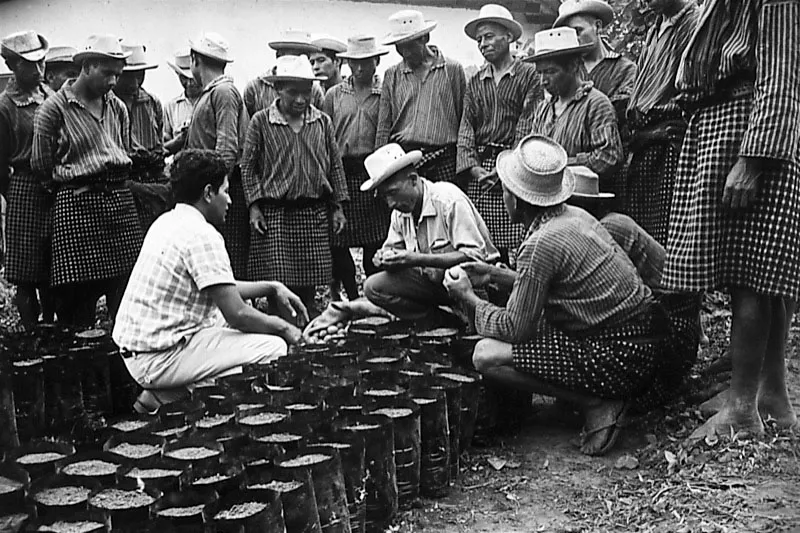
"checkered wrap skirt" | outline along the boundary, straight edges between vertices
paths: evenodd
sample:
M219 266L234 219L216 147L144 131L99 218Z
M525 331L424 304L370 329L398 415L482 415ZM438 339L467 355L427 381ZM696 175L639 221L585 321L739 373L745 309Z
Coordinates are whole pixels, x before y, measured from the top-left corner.
M486 223L495 247L516 250L524 239L525 229L523 225L512 223L505 207L501 186L498 182L494 188L488 191L482 191L479 182L474 179L469 182L467 193ZM482 168L490 172L495 170L497 155L507 148L500 146L478 146L478 153Z
M343 209L347 222L344 230L338 235L332 235L331 240L332 246L339 247L357 247L383 244L387 236L390 219L390 212L387 205L383 200L376 198L372 192L362 192L359 187L369 177L364 167L364 157L344 157L343 162L350 201L344 203Z
M422 158L416 166L417 172L422 176L433 182L445 181L454 182L456 175L456 144L439 147L404 146L404 150L408 152L412 150L421 150L423 154Z
M31 173L17 171L11 178L8 191L7 234L6 278L13 283L48 283L50 279L52 228L51 210L53 205L53 194L46 191Z
M228 210L223 227L220 228L230 260L234 278L238 280L255 279L271 279L269 278L248 278L248 259L251 239L249 217L249 210L245 199L240 170L237 165L229 177L229 194L232 202Z
M738 287L750 289L760 294L798 299L800 293L800 174L797 162L776 162L760 176L758 194L754 205L743 210L730 210L720 205L727 176L735 162L749 121L752 98L741 98L700 109L690 120L679 161L670 217L670 227L663 283L667 289L694 292L723 287Z
M68 186L61 187L56 194L53 211L52 286L109 279L129 274L138 256L143 240L143 234L137 215L131 191L119 181L81 192Z
M261 206L268 230L264 236L252 229L248 272L251 280L277 280L289 286L304 286L327 285L332 279L332 262L330 248L330 227L328 206L326 201L315 201L310 203L290 205L289 201L283 205L271 202Z

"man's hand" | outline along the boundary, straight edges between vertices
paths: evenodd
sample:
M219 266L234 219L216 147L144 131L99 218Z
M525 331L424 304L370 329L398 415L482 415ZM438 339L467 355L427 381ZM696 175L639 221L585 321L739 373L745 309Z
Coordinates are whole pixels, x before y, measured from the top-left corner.
M301 330L297 327L291 324L287 323L285 329L281 332L280 336L290 345L296 345L304 342L306 338Z
M330 326L336 324L345 324L349 321L351 314L344 304L344 302L331 302L322 314L317 317L307 325L303 333L306 337L310 337L316 333L325 330Z
M382 261L383 253L384 253L383 249L378 249L374 255L373 254L372 261L373 265L379 268L382 267Z
M459 265L468 277L469 281L473 287L481 288L487 285L491 282L491 272L494 267L488 264L481 262L467 262Z
M443 281L444 286L450 296L458 300L462 300L474 293L473 288L468 275L466 273L459 265L446 271Z
M409 142L411 140L407 136L407 134L403 132L396 132L390 136L390 141L401 145L401 146Z
M333 207L332 214L332 220L333 232L338 235L344 230L346 223L346 219L341 206L337 205Z
M754 202L758 191L759 179L762 173L762 165L761 161L755 158L739 157L727 177L722 200L723 206L733 209L746 208Z
M491 172L481 167L475 166L471 170L472 177L477 180L481 191L487 191L493 188L497 184L498 176L495 169Z
M309 317L308 312L301 299L283 284L279 282L275 282L275 292L273 297L280 315L289 322L298 326L303 326L309 322Z
M265 219L263 213L257 203L252 204L249 209L250 217L250 224L255 230L257 232L262 235L266 235L267 227Z
M417 266L417 254L403 249L391 249L387 250L384 250L381 259L381 263L377 266L382 266L390 270L394 270L416 266Z

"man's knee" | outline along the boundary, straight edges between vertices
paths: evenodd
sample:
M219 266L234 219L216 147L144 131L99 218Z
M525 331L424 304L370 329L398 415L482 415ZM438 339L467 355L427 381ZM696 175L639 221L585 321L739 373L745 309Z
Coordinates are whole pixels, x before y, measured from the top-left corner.
M511 345L507 343L493 339L483 339L476 344L473 354L473 364L479 372L484 373L488 370L500 366L505 366L513 364L513 357Z
M258 359L257 363L262 364L268 363L274 360L287 355L288 351L288 345L286 341L280 337L272 335L260 335L260 337L266 337L254 347L257 351L257 355Z
M378 272L368 277L364 283L364 294L367 299L374 304L381 306L386 302L387 297L390 286L388 278L390 276L385 272Z

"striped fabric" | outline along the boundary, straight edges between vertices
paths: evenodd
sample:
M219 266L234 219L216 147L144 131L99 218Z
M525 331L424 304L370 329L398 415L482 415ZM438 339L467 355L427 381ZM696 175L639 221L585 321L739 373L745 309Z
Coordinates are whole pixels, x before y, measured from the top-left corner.
M33 135L34 113L48 96L52 96L53 92L43 83L34 93L27 93L20 90L13 77L0 95L0 192L5 192L12 167L19 171L29 169Z
M429 46L430 51L435 55L434 63L422 81L404 61L389 68L385 74L381 97L376 146L382 146L390 142L395 142L398 135L402 136L405 143L435 147L456 144L462 112L466 83L465 72L459 63L444 56L436 46Z
M274 74L276 66L273 69L250 81L246 84L243 95L245 106L250 117L252 117L259 111L263 109L267 109L275 100L279 96L272 82L266 80L267 76ZM318 83L314 83L312 87L312 105L322 110L325 94Z
M464 101L464 109L458 133L457 174L482 164L476 147L490 144L512 146L516 143L516 127L526 102L542 100L543 94L536 69L532 64L515 60L511 68L502 78L499 84L495 84L492 65L488 63L471 77L467 85Z
M182 129L188 125L191 119L194 108L194 104L182 93L167 103L164 107L164 142L169 141L175 138Z
M230 170L239 162L247 128L248 119L242 98L231 77L223 74L209 83L204 89L195 107L186 137L186 148L194 148L214 150L223 157Z
M255 114L248 129L242 160L242 178L247 206L261 199L276 200L329 199L334 202L341 202L349 198L341 159L334 135L331 119L313 106L309 107L302 130L298 133L294 132L278 108L278 100L268 108Z
M100 173L111 167L129 166L131 162L126 152L130 145L130 131L129 118L125 104L110 91L104 95L104 117L99 121L78 99L72 89L73 80L69 80L57 94L45 101L36 114L34 121L34 132L31 162L32 169L46 179L50 177L57 182L67 183L76 179Z
M163 147L164 115L162 105L159 99L145 90L140 88L138 93L134 99L131 106L128 110L130 119L131 129L130 137L133 149L141 148L150 151L161 151Z
M755 80L754 108L739 151L740 156L771 158L796 162L800 140L800 56L800 3L796 0L708 0L703 6L698 25L684 52L675 85L681 92L681 100L688 103L701 103L706 100L713 104L725 98L732 85L748 79Z
M361 157L366 156L374 152L381 91L381 81L379 77L375 76L371 93L360 103L355 94L352 77L333 87L326 94L322 110L332 119L336 138L342 157Z
M632 61L611 50L607 50L607 55L589 73L582 62L581 67L582 79L594 82L594 87L606 95L614 106L624 110L632 92L637 77L638 69L637 65Z

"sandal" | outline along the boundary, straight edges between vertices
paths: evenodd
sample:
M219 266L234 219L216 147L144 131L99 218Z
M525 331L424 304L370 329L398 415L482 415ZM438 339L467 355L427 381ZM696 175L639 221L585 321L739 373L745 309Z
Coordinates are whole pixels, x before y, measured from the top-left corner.
M159 391L151 389L144 389L139 395L134 403L133 409L139 414L152 416L157 414L161 407L165 405L181 399L185 394L180 397L176 397L175 393L172 389L163 391L164 396L159 396Z
M594 428L588 429L585 425L581 432L581 448L583 448L592 437L603 431L611 430L600 448L592 452L582 452L591 456L600 456L605 454L613 448L619 436L622 424L630 406L629 402L624 402L614 416L613 420L606 424Z

